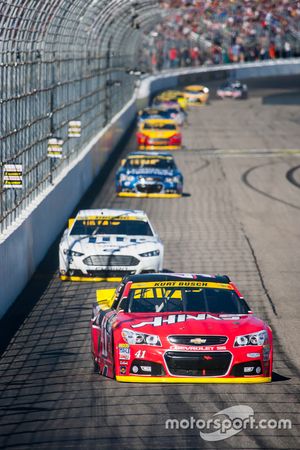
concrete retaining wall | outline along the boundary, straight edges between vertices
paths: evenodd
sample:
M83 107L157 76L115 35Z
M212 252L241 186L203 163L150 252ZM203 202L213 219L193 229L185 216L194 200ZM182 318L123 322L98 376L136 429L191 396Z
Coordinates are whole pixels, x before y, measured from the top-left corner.
M61 231L82 196L99 173L101 168L124 134L129 128L136 116L135 98L130 103L115 117L110 126L97 135L82 152L79 158L73 161L66 171L55 180L54 185L49 187L30 209L26 210L14 225L6 234L1 236L0 245L0 319L28 282L51 245Z
M295 75L300 74L300 57L287 60L281 60L225 65L205 67L180 69L171 72L163 72L146 78L142 81L138 91L137 100L138 109L144 107L148 104L149 99L161 91L167 89L171 89L175 87L182 86L189 84L204 83L208 81L220 80L221 81L229 78L242 80L245 79L267 77L274 76Z

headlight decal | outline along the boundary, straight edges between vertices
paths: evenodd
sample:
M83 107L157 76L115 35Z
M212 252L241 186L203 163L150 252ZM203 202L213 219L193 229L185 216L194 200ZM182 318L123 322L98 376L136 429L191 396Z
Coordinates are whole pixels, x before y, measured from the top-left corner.
M142 345L157 346L161 346L161 342L159 336L150 334L142 333L140 332L138 333L132 330L124 328L122 331L122 336L125 341L127 344L132 345Z
M254 346L261 346L267 343L268 341L268 335L266 331L265 330L261 330L261 331L254 333L248 334L246 335L236 336L234 344L235 347Z
M83 253L68 249L64 249L63 252L66 255L70 257L77 256L82 256L85 254Z
M176 176L172 177L167 177L166 180L167 183L178 183L180 182L180 178L179 176Z
M160 255L160 251L158 248L157 250L146 252L139 254L139 256L144 257L151 257L158 256Z

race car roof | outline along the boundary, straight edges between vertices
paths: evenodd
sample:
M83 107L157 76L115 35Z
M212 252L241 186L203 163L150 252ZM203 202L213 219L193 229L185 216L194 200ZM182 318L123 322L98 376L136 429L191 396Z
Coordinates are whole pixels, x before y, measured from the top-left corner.
M230 282L230 278L226 275L219 275L197 274L193 274L187 273L183 274L177 273L151 273L149 274L141 274L128 276L124 281L125 282L131 281L136 283L139 282L146 282L169 281L200 281L227 284Z
M132 210L112 209L91 209L87 210L81 210L77 213L76 218L81 217L79 218L84 218L98 216L110 217L121 216L133 216L138 217L144 220L147 216L145 212L140 210Z

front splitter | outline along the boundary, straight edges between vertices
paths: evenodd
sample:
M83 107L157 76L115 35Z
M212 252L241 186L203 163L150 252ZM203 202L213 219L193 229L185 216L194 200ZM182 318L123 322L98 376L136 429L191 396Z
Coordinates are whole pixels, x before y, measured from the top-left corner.
M138 148L139 151L145 150L154 151L158 151L175 150L180 150L183 148L180 146L167 146L169 145L163 146L165 145L157 146L147 146L139 145Z
M84 282L118 282L122 281L123 278L121 277L92 277L76 276L72 276L60 275L60 279L63 281L67 281ZM124 276L126 275L125 273Z
M122 197L126 197L145 198L179 198L183 196L180 194L170 194L150 193L142 193L124 192L121 192L117 193L117 196Z
M189 384L198 383L207 383L222 384L234 384L267 383L271 382L271 377L260 377L246 378L242 377L230 378L206 377L201 378L179 377L174 378L170 377L156 377L134 376L116 376L116 380L119 382L144 383L191 383Z

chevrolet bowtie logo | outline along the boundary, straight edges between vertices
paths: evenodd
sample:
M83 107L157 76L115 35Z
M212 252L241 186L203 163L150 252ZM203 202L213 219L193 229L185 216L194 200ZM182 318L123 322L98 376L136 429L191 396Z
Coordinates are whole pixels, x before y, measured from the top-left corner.
M206 343L206 340L208 339L198 338L194 338L190 340L190 343L195 344L202 344Z

